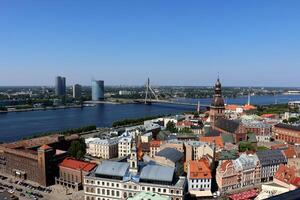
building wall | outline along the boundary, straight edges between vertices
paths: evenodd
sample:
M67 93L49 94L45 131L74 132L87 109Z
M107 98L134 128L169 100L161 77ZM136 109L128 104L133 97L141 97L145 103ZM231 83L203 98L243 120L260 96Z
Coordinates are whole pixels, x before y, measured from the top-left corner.
M273 130L275 137L276 140L291 143L300 143L300 131L293 130L289 129L281 128L275 126Z
M133 140L124 138L120 140L118 144L118 157L122 157L129 156L131 153L131 143L132 141Z
M106 159L110 159L113 158L118 157L118 143L110 143L112 144L106 143L94 143L92 142L88 144L88 146L87 153L94 157L102 158Z
M146 183L135 183L130 181L126 182L119 180L100 178L101 177L95 178L89 178L85 177L84 188L85 196L85 200L98 200L99 197L102 200L116 200L125 199L133 196L139 192L144 191L146 192L149 191L157 193L161 195L170 197L173 200L183 200L184 192L184 187L178 187L170 185L162 185Z
M97 80L93 80L92 83L92 100L95 101L103 100L104 98L104 81L100 80L96 81Z

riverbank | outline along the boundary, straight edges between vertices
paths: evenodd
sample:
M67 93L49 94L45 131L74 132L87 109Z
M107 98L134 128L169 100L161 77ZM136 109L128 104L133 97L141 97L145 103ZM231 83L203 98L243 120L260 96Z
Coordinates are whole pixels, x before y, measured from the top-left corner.
M0 111L0 113L4 113L21 112L28 112L33 111L54 110L64 109L75 108L80 108L87 107L89 106L81 105L73 105L71 106L61 106L53 107L37 108L30 108L20 109L16 109L4 111Z

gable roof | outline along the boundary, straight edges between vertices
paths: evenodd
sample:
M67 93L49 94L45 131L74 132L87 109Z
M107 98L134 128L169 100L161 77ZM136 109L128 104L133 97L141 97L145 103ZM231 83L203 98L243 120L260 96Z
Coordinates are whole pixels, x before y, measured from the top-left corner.
M238 129L240 125L240 121L238 120L230 120L222 118L218 118L215 123L215 126L227 132L232 133L236 133L236 132Z
M175 163L176 162L180 160L183 156L183 153L174 148L170 148L168 147L166 148L165 148L157 153L156 152L156 156L165 157L165 158L170 160Z
M202 136L204 137L200 137L199 140L199 141L204 142L211 144L215 144L217 147L222 148L224 147L223 140L222 141L222 136Z
M104 160L97 168L95 174L102 175L116 176L121 177L125 176L129 168L129 163L125 162L120 162L110 161Z
M281 150L265 150L261 151L258 151L257 154L259 160L262 166L273 165L277 165L282 163L286 163L287 161L284 155Z
M300 187L300 177L297 177L296 174L296 169L293 167L288 167L282 164L281 164L278 169L276 173L275 174L274 178L280 181L285 183L294 185L298 187Z
M208 162L207 161L203 159L204 160L193 160L189 162L189 169L188 174L189 172L189 177L193 179L211 179L212 177Z
M93 163L82 161L70 158L65 158L59 165L59 166L72 169L85 171L88 172L89 172L94 169L97 165Z
M142 168L140 176L140 178L146 180L163 181L172 182L175 169L174 167L170 167L157 165L153 165L149 164Z

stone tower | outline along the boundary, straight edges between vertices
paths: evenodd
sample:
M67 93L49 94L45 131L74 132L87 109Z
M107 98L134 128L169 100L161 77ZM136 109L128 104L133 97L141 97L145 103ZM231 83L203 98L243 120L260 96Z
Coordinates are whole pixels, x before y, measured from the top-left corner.
M129 172L130 170L130 172L135 174L138 173L138 164L137 149L135 140L133 140L132 148L130 157L128 161L130 164Z
M216 83L215 84L215 93L213 99L211 103L210 110L210 121L213 126L214 126L215 122L218 118L223 118L225 115L225 111L224 100L222 96L222 91L221 84L219 78L218 78Z
M42 186L47 186L51 184L53 184L54 181L52 173L51 164L52 159L55 152L54 152L53 148L47 145L43 145L39 148L38 149L38 166L37 173L39 173L39 184L44 185Z

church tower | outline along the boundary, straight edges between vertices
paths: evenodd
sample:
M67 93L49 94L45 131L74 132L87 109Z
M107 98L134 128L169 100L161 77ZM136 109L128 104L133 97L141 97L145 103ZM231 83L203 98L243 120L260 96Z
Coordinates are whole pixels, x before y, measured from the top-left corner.
M135 139L134 139L132 144L132 148L130 157L128 161L130 164L129 172L130 171L132 173L137 174L138 172L138 164L137 149Z
M212 125L214 125L216 120L219 118L224 118L225 114L225 111L224 100L222 96L222 91L221 84L219 78L218 78L216 83L215 84L215 93L213 99L211 103L210 110L210 120Z

